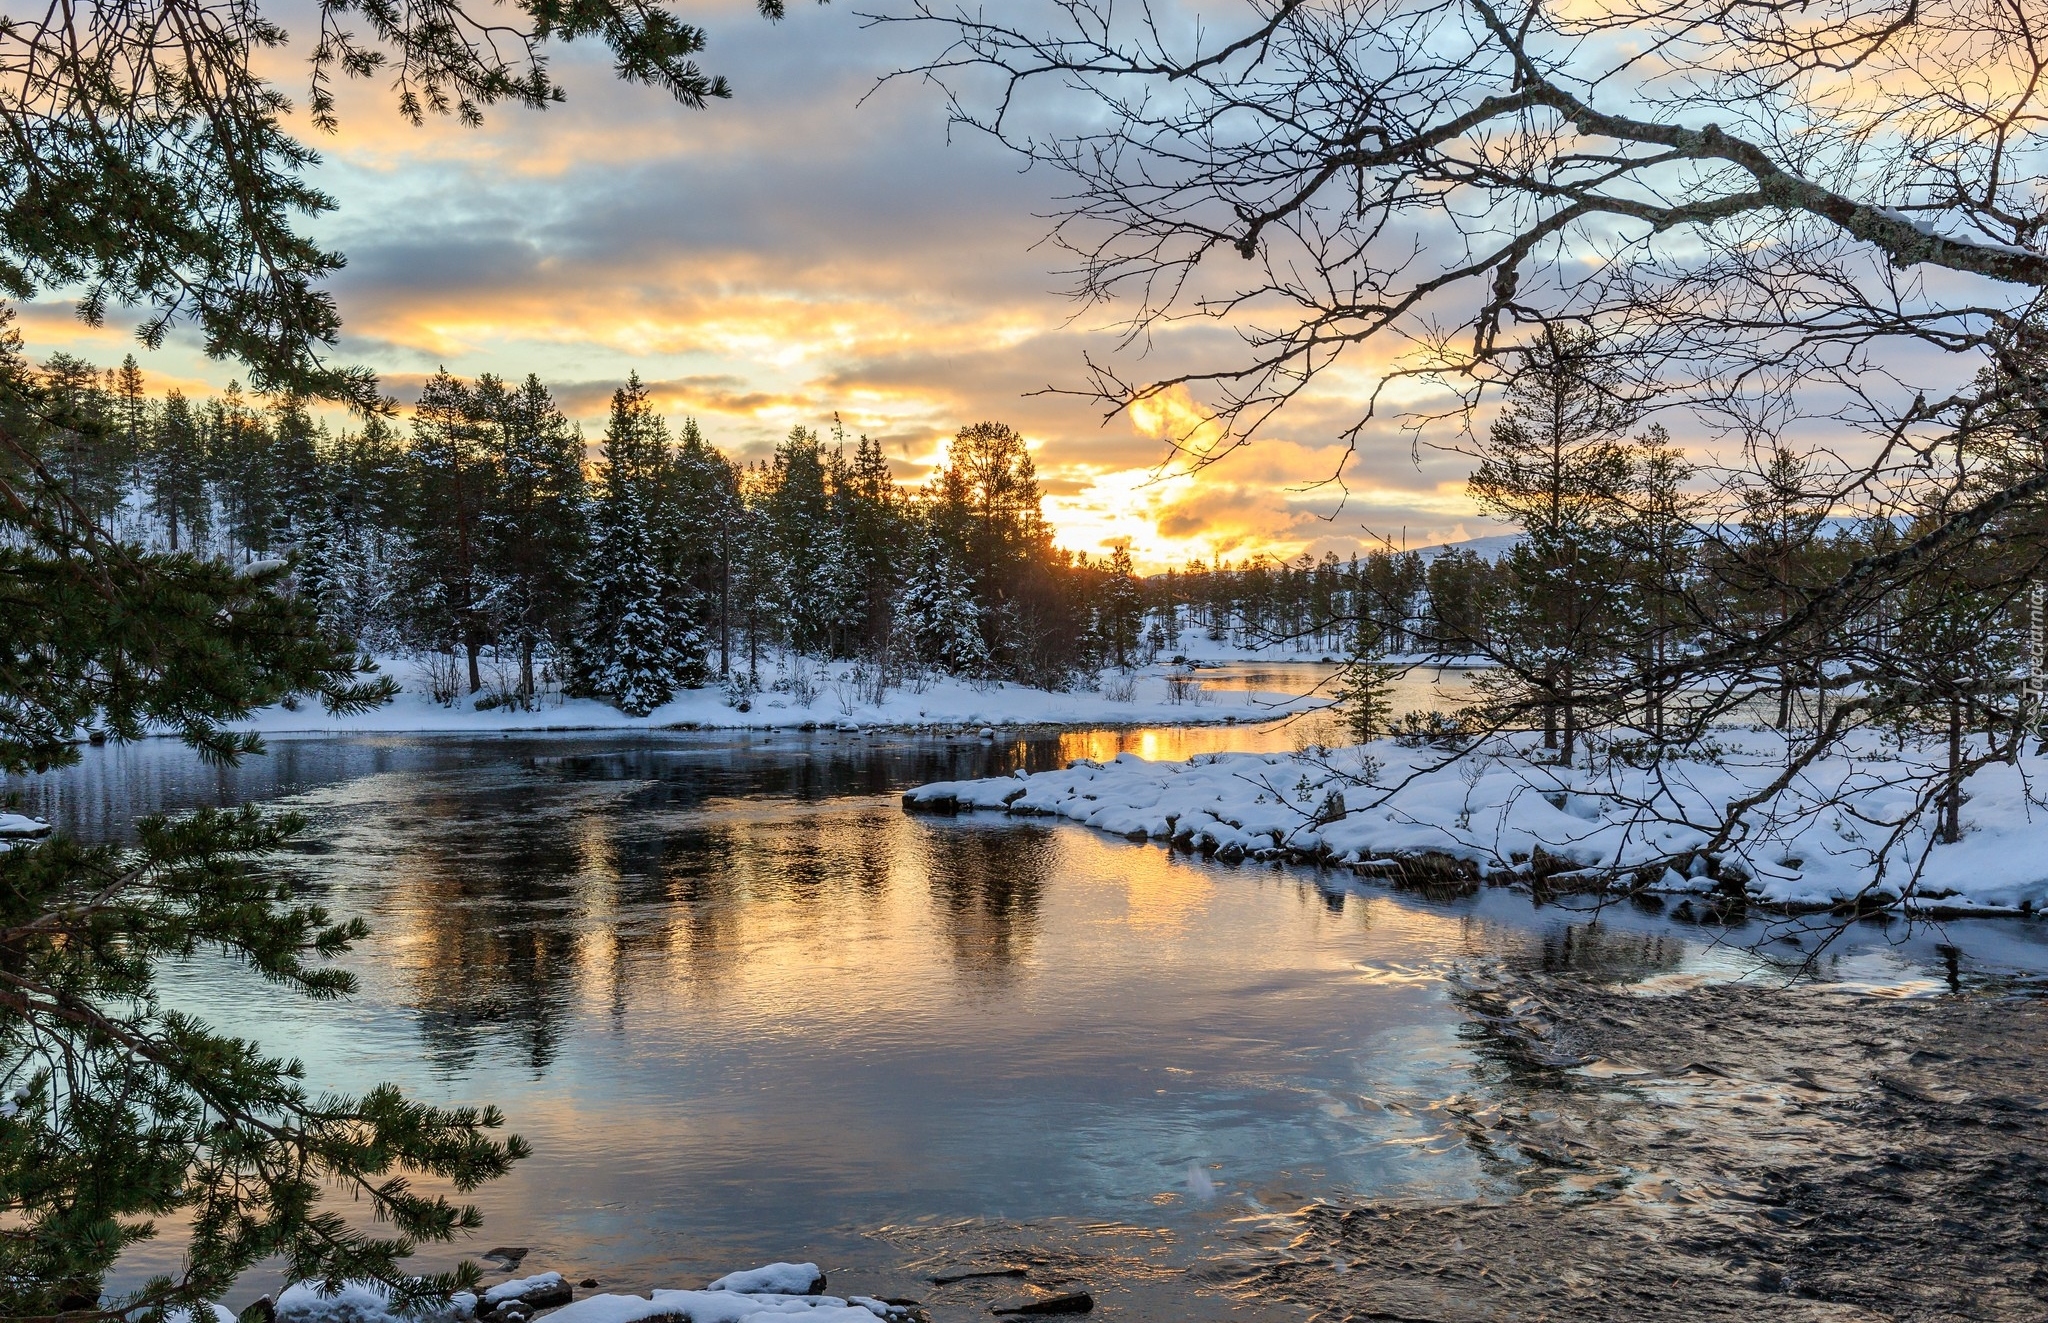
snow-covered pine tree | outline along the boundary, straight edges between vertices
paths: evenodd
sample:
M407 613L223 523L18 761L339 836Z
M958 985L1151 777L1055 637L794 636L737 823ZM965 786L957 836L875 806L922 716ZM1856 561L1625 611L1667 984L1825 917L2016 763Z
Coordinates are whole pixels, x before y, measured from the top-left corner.
M184 394L174 389L167 393L159 420L149 436L143 462L144 480L152 513L166 530L169 551L184 550L204 540L212 509L206 486L207 455L199 425Z
M578 691L603 699L631 715L644 715L670 700L695 663L701 664L702 637L687 621L673 620L668 606L679 594L657 540L653 511L664 482L666 434L636 373L613 397L592 513L592 537L582 630L572 653Z
M481 520L492 502L495 471L482 454L474 396L470 387L444 370L429 380L415 408L409 468L409 544L403 560L402 591L412 633L429 647L466 654L470 694L482 689L478 653L495 636L491 610L495 587L484 554Z
M296 543L292 550L294 594L313 603L322 629L339 638L346 626L340 609L344 591L339 527L329 509L322 503L302 510L297 522Z
M894 477L879 443L864 435L857 439L853 461L847 467L841 492L844 523L854 562L852 591L857 599L852 606L859 620L856 648L874 653L887 652L893 628L891 610L905 547L905 516Z
M907 568L894 603L895 627L919 665L961 675L981 675L990 664L969 571L951 552L945 540L927 530L919 530L910 549Z
M671 595L664 605L673 629L690 641L681 682L694 688L710 679L709 648L715 632L721 646L721 666L729 643L726 618L721 614L726 586L720 562L721 549L731 540L729 526L737 496L731 465L706 440L694 419L685 418L672 447L663 428L661 474L652 510L657 552L666 568Z
M287 394L269 402L269 443L263 461L270 497L268 545L279 553L293 550L303 543L312 525L331 518L332 493L322 456L329 439L323 426L312 417L303 398Z
M203 450L206 457L209 484L218 503L219 547L225 555L246 559L266 552L270 521L267 488L263 480L267 433L260 418L251 410L239 383L231 381L222 394L205 402L199 411Z
M1386 662L1386 641L1378 624L1369 615L1360 614L1355 622L1349 654L1337 676L1331 695L1348 735L1362 745L1388 732L1392 719L1390 696L1392 676Z
M493 499L483 513L482 532L486 557L501 588L497 614L520 659L520 699L530 706L536 690L534 660L538 648L566 645L579 605L578 569L585 561L588 545L586 485L582 470L583 440L539 380L532 374L511 390L489 376L479 381L478 404L484 419L483 448L498 477Z
M39 459L63 487L70 499L96 519L105 519L120 506L132 466L116 414L115 401L103 384L99 368L85 360L59 351L45 363L41 377L49 402L50 427L38 444Z
M778 447L768 477L767 512L774 536L773 555L776 607L788 647L801 654L820 655L832 653L847 604L847 548L837 536L825 452L817 434L799 426Z
M1135 574L1128 541L1115 545L1111 558L1105 565L1098 615L1102 644L1108 659L1121 669L1136 663L1144 610L1142 587Z

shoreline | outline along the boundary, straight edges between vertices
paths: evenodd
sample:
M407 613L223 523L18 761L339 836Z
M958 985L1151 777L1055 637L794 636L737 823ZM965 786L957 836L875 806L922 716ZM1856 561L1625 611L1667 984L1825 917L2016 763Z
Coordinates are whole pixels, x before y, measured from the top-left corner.
M1614 762L1599 771L1529 761L1526 738L1454 755L1425 744L1382 740L1366 746L1295 753L1210 753L1172 764L1122 753L1109 762L1078 758L1062 771L925 784L902 793L904 810L944 814L974 811L1064 818L1105 832L1231 863L1252 860L1338 869L1408 887L1469 894L1484 885L1520 888L1536 896L1680 897L1678 916L1716 923L1754 911L1782 916L1900 913L1914 918L2031 917L2048 908L2048 872L2028 788L2048 767L1987 768L1974 783L1963 841L1937 844L1925 814L1902 805L1896 785L1920 771L1903 754L1856 747L1771 797L1745 832L1717 827L1721 808L1774 777L1783 759L1774 734L1751 732L1716 761L1638 768Z

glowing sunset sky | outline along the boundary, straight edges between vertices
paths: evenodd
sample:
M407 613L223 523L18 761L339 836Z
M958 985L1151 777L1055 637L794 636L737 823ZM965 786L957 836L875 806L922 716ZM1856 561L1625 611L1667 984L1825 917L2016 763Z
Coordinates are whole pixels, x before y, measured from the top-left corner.
M692 414L727 453L760 458L794 425L826 427L836 409L849 430L879 436L903 480L920 481L947 436L971 420L1004 418L1031 438L1063 544L1094 553L1125 536L1148 567L1219 552L1357 550L1368 531L1419 546L1492 531L1463 498L1464 463L1443 456L1414 464L1407 437L1390 427L1344 470L1351 495L1340 514L1334 489L1297 490L1337 469L1347 400L1310 401L1259 443L1198 477L1147 483L1174 409L1104 423L1096 406L1034 390L1082 383L1084 351L1110 352L1106 314L1081 313L1062 294L1061 253L1041 244L1061 181L1027 172L985 139L948 132L937 91L905 80L869 94L878 75L930 54L931 33L866 29L850 5L797 9L779 26L759 19L750 0L681 5L712 37L703 65L732 78L735 98L696 112L611 77L605 51L593 44L556 49L553 67L569 101L544 113L496 107L477 131L444 120L415 130L398 119L383 84L356 84L345 93L338 136L305 135L326 157L314 178L341 203L316 229L350 259L333 286L344 318L343 358L372 366L402 400L438 365L462 375L537 373L595 437L609 391L637 369L671 417ZM22 312L31 356L65 348L108 365L133 348L157 383L211 391L236 374L179 343L145 355L122 326L90 331L54 299ZM1231 338L1213 328L1170 332L1126 372L1146 376ZM287 94L304 99L303 47L268 65ZM288 7L278 13L296 39L313 32L311 14Z

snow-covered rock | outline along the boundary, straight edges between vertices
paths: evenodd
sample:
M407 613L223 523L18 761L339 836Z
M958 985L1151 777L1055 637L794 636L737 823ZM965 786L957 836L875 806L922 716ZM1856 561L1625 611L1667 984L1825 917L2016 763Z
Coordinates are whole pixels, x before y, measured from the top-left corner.
M712 1291L728 1291L743 1294L811 1295L821 1291L826 1283L825 1275L814 1262L792 1263L779 1261L761 1267L730 1273L713 1281L706 1289Z
M654 1290L649 1297L607 1294L592 1295L548 1316L550 1323L650 1323L656 1319L685 1323L875 1323L876 1319L901 1320L911 1317L911 1310L862 1297L850 1299L821 1295L771 1294L708 1290Z
M1289 857L1329 861L1380 874L1431 861L1479 879L1543 878L1553 885L1680 891L1741 890L1759 901L1795 907L1888 899L1919 909L2010 912L2048 908L2048 812L2032 796L2048 783L2048 758L2032 755L1981 769L1967 782L1961 842L1937 843L1927 790L1946 750L1902 747L1868 731L1801 769L1745 816L1746 828L1717 843L1714 834L1728 805L1766 790L1786 774L1794 751L1777 731L1723 732L1717 757L1636 767L1617 759L1566 769L1536 760L1527 740L1501 740L1462 754L1383 741L1359 748L1287 754L1206 754L1181 763L1158 763L1128 753L1107 764L1081 760L1060 771L925 785L904 795L905 807L930 811L991 810L1057 816L1136 839L1166 840L1228 859Z
M337 1291L325 1292L318 1283L304 1282L287 1287L276 1299L276 1312L279 1323L396 1323L400 1316L393 1311L390 1291L381 1282L347 1282ZM458 1292L443 1308L409 1316L418 1323L455 1323L475 1317L477 1298L466 1292Z
M539 1309L568 1303L573 1297L573 1290L560 1273L549 1271L500 1283L483 1292L480 1309L486 1312L502 1304L517 1301Z
M0 840L32 838L47 836L51 831L50 824L42 820L13 812L0 812Z
M844 1298L820 1294L826 1278L816 1264L780 1262L729 1274L700 1290L653 1290L650 1295L596 1294L564 1305L546 1316L548 1323L801 1323L908 1323L923 1316L919 1311L862 1296ZM459 1292L445 1308L407 1321L392 1310L390 1292L379 1283L347 1283L339 1292L324 1292L314 1283L294 1284L279 1296L276 1309L280 1323L457 1323L525 1303L541 1307L574 1294L560 1273L546 1272L498 1284L481 1297ZM235 1323L231 1315L214 1323Z

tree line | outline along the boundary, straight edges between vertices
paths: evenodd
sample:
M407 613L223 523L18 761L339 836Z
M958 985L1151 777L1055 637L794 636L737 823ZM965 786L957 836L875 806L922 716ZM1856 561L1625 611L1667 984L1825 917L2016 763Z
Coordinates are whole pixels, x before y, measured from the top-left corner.
M288 558L294 587L333 636L374 654L421 654L438 697L530 706L552 687L644 715L684 688L722 683L741 707L766 683L788 683L783 656L851 661L877 692L912 675L944 673L1064 688L1103 665L1134 665L1144 648L1147 595L1125 547L1094 559L1055 546L1024 437L1000 421L963 427L922 489L899 485L875 439L796 427L765 461L739 462L712 445L692 419L671 429L636 376L615 392L595 453L538 378L432 376L406 421L374 415L358 428L334 432L290 394L254 400L235 387L197 404L175 389L152 399L132 358L110 372L58 354L38 374L77 426L52 430L40 453L86 516L145 546L243 563Z

